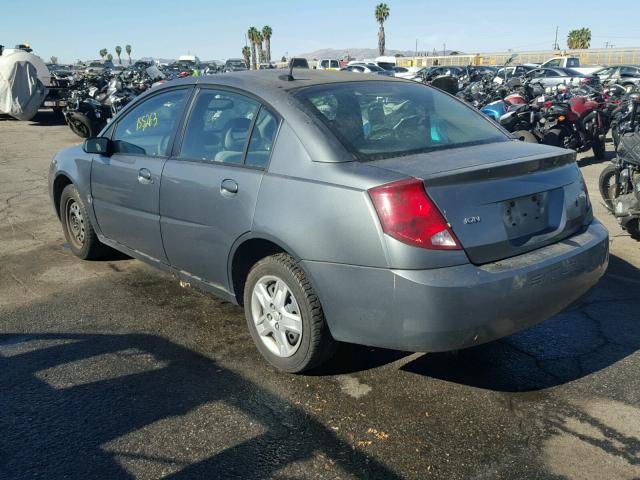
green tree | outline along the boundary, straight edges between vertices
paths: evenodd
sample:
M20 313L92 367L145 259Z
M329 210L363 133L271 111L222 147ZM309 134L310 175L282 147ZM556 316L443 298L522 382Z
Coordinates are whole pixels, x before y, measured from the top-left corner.
M131 45L127 45L125 46L125 50L126 52L128 57L129 65L131 65L131 53L132 49Z
M264 61L263 37L261 32L259 31L258 30L257 39L256 38L257 44L256 44L258 59L258 63L263 63Z
M105 48L104 48L99 51L100 58L104 60L104 59L109 51Z
M244 46L242 49L242 55L246 64L247 68L250 68L251 54L251 50L249 46Z
M51 56L50 58L50 62L55 65L56 64L58 64L58 57L54 56Z
M251 44L251 64L252 68L257 69L256 48L257 48L258 40L260 37L260 32L254 27L250 27L247 32L248 38Z
M385 38L384 23L389 16L390 12L389 8L386 3L381 3L376 6L375 11L375 20L379 23L378 42L379 55L383 56L385 52Z
M281 59L281 62L286 63L287 61L286 57L283 55Z
M109 53L108 55L107 53L107 60L110 62L112 62L113 59L113 55Z
M568 33L567 39L568 48L573 49L587 49L590 47L591 35L591 30L588 28L582 28L578 29L572 30Z
M272 34L272 28L267 25L263 27L262 32L262 36L264 40L265 44L265 52L266 62L270 62L271 60L271 56L270 41Z
M118 45L115 47L115 51L118 59L119 64L122 65L121 57L122 47Z

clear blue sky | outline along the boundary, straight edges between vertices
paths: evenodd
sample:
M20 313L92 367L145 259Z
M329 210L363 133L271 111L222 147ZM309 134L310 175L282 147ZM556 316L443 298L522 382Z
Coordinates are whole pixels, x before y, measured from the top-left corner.
M37 54L46 59L55 54L63 62L98 57L99 48L106 47L113 53L114 45L132 44L134 58L145 56L174 58L188 52L197 54L202 59L222 59L239 56L247 27L269 25L273 28L272 58L308 52L321 48L377 48L377 25L372 14L377 1L369 0L112 0L0 0L0 44L11 47L18 43L29 42ZM592 47L603 47L605 40L619 46L640 46L640 32L638 28L637 0L620 0L608 8L594 0L575 2L540 0L529 2L462 0L450 1L386 0L392 14L386 23L387 49L413 50L417 38L419 50L442 49L445 42L448 48L469 52L538 49L552 47L556 26L560 26L559 43L564 49L567 32L571 29L586 26L592 29Z

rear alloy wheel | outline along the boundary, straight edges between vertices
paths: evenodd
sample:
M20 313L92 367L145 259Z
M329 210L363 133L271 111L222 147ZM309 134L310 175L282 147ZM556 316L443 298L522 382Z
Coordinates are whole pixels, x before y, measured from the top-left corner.
M512 133L512 135L518 140L522 141L526 143L539 143L537 138L534 134L529 131L525 130L519 130Z
M79 258L89 260L101 258L111 250L106 246L100 242L88 216L86 209L74 185L68 185L63 191L61 195L60 206L60 217L66 239L72 252Z
M277 254L263 259L255 264L248 275L244 293L244 304L246 320L253 339L259 351L268 362L278 369L292 373L298 373L318 366L331 356L335 348L335 342L331 336L318 298L301 268L296 263L294 259L286 254Z

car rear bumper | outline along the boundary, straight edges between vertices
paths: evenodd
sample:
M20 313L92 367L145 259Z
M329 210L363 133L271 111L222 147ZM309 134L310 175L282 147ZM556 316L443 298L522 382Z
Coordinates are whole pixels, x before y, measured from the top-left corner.
M588 291L603 275L608 264L608 231L595 219L585 231L555 244L512 258L480 266L469 264L430 270L395 270L308 261L300 262L310 276L319 295L332 334L337 340L367 345L413 351L444 351L465 348L503 337L541 322L558 313Z

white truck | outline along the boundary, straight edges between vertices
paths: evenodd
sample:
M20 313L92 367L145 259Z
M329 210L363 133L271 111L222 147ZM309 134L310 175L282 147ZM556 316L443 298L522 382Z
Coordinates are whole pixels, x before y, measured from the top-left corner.
M570 68L586 75L589 75L602 68L602 66L596 66L582 67L580 64L580 58L573 56L555 56L541 64L538 68L543 68L547 67L554 68L552 67Z

